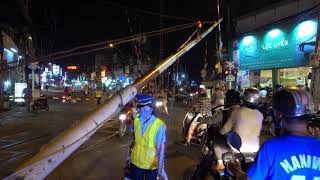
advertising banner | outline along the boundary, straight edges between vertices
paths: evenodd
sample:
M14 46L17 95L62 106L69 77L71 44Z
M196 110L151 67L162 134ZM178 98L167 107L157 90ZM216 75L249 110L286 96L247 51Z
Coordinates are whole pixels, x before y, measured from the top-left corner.
M266 69L279 68L292 67L303 66L307 64L309 59L309 55L315 51L318 22L316 19L312 19L301 22L297 24L288 24L284 25L271 29L268 31L258 32L254 34L246 36L241 39L239 43L240 65L240 70L249 70Z

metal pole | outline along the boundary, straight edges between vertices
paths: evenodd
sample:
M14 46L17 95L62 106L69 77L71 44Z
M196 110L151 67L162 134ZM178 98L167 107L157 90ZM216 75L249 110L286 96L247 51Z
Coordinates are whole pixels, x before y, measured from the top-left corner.
M119 113L123 106L133 99L139 90L149 82L153 80L160 74L169 67L180 57L192 48L217 26L223 20L220 19L200 36L186 45L177 52L169 57L163 62L159 64L156 68L137 81L133 86L129 86L112 96L110 100L95 110L84 117L70 128L61 134L46 145L42 147L36 155L26 162L17 168L16 172L3 179L7 180L18 179L32 180L37 179L43 179L50 173L81 145L87 140L105 123L116 114Z

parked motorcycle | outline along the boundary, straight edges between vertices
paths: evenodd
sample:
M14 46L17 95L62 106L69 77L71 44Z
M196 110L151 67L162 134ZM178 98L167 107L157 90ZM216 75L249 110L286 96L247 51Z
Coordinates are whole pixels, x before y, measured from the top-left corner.
M35 102L31 103L31 108L33 112L38 113L39 110L44 110L49 111L49 108L48 101L45 95L41 95L41 97L33 101Z

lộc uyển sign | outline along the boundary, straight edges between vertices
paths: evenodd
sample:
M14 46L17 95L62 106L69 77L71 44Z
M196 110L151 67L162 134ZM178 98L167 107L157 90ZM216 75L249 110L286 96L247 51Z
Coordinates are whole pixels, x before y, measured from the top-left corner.
M239 43L240 65L240 70L247 70L266 69L279 68L292 67L303 66L307 64L309 59L309 55L315 51L315 47L318 23L317 20L307 20L297 24L284 25L278 28L273 28L268 31L258 32L255 34L249 35L242 38Z

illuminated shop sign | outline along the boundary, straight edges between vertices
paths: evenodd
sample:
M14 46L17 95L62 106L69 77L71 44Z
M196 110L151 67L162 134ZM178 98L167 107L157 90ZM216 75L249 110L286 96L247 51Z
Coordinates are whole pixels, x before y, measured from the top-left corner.
M269 31L259 32L255 34L249 35L242 38L239 43L240 65L240 69L245 70L266 69L277 68L292 67L303 66L307 64L309 59L309 55L315 51L315 45L317 32L317 28L318 24L317 20L308 20L302 22L298 24L290 25L284 25L280 27L271 29Z

